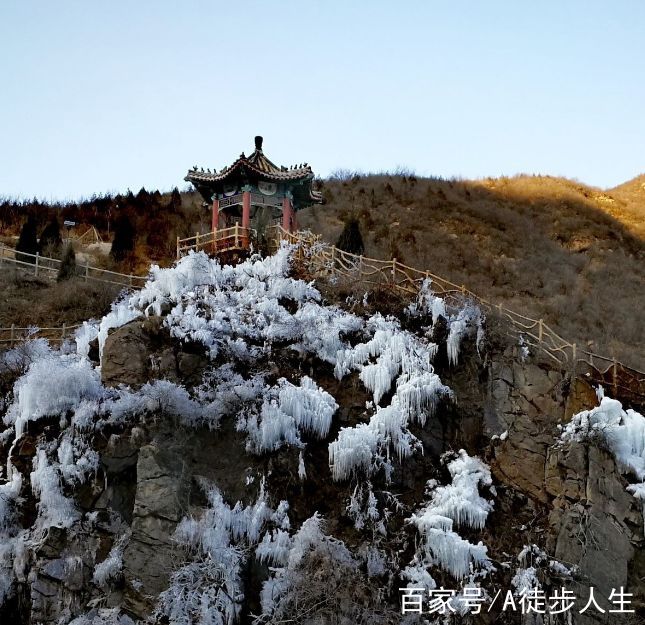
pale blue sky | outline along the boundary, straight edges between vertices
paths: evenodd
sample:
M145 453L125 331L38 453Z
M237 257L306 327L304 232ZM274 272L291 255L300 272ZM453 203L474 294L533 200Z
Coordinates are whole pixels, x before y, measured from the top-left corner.
M424 175L479 177L525 172L563 175L602 187L610 187L645 171L645 5L642 0L391 1L244 1L0 0L0 195L70 198L113 190L182 186L186 170L194 164L218 169L252 147L255 133L265 136L265 153L278 164L309 162L323 176L338 168L378 170L407 166Z

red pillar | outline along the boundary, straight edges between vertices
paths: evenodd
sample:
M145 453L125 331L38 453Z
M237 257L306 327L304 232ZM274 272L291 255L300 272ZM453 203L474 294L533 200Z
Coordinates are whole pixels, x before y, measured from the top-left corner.
M219 221L219 200L215 197L213 198L212 215L212 232L213 240L212 251L216 253L217 245L216 239Z
M289 197L284 197L282 204L282 228L288 232L292 232L292 221L293 211L291 201Z
M248 231L250 228L250 218L251 196L250 190L243 190L242 207L242 226L243 230L242 237L243 247L247 247L248 243Z

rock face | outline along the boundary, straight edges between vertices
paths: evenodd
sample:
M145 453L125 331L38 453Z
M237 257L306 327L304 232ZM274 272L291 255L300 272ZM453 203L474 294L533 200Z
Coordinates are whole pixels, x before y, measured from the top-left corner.
M326 516L330 530L351 542L353 529L338 511L345 509L346 497L329 478L327 444L306 441L307 482L299 480L297 454L288 449L272 455L250 457L244 453L244 439L231 420L215 431L184 428L162 416L153 414L144 431L120 430L100 442L100 467L91 483L79 488L74 495L80 508L95 515L71 541L65 529L51 527L17 578L29 592L0 611L0 622L66 624L83 611L121 607L132 617L143 620L149 617L181 556L172 537L180 520L204 508L201 480L216 484L230 503L255 501L263 475L272 491L289 500L291 518L300 523L317 511ZM404 503L420 501L427 481L437 475L436 458L446 451L463 447L489 461L497 493L486 540L497 557L510 559L527 544L539 542L552 558L579 570L576 592L585 599L592 585L606 598L612 588L629 587L636 601L645 601L643 574L643 515L639 504L626 490L626 483L610 454L592 443L556 444L560 425L573 414L596 404L594 388L536 361L522 362L512 349L482 361L473 353L453 369L439 360L440 374L460 401L441 407L425 426L415 431L427 452L407 460L404 469L396 471L391 487ZM198 384L208 363L200 347L173 342L158 317L132 322L110 333L105 344L100 376L105 384L139 386L155 379L168 379L190 386ZM318 367L317 379L340 403L334 431L360 422L370 396L355 376L338 383L331 368ZM42 421L40 431L27 431L13 449L13 464L25 475L29 474L39 439L53 438L55 423ZM125 533L129 537L123 549L121 575L109 592L99 588L93 578L95 569ZM249 605L256 609L264 567L254 560L246 571ZM604 622L598 614L576 617L575 623ZM277 373L288 358L276 352L272 365ZM399 552L410 548L402 541Z
M563 422L565 401L564 396L565 380L560 373L544 368L532 363L523 363L507 356L492 362L490 369L490 395L486 413L486 423L492 435L506 433L501 444L496 448L494 467L499 478L536 500L545 503L549 500L544 486L546 460L549 447L557 436L557 424Z
M101 367L101 377L104 384L110 386L124 384L136 387L154 379L164 379L190 386L197 384L201 381L201 376L208 362L202 347L192 344L179 344L169 340L168 331L162 326L163 320L159 317L151 317L144 320L135 320L111 332L108 336L104 346Z
M126 606L133 613L143 617L153 608L151 600L168 586L169 571L172 570L174 546L172 536L178 523L188 510L189 482L185 454L179 445L168 438L165 445L149 444L140 448L137 466L137 481L131 537L124 554L124 572L129 583L126 595Z
M496 433L507 432L494 450L494 460L491 466L497 479L543 506L547 521L544 525L547 550L554 558L568 566L576 566L582 575L577 592L586 602L590 585L598 589L601 603L606 610L616 607L605 601L612 589L629 586L636 595L636 602L644 600L645 584L633 576L633 563L643 546L643 519L641 506L626 489L626 483L610 453L598 447L598 443L580 442L557 445L558 424L564 423L574 414L597 405L596 393L584 380L577 378L571 382L557 372L506 357L490 364L490 391L486 422L491 431ZM577 615L580 623L604 622L601 614Z
M601 596L608 597L612 589L629 586L644 591L643 585L630 583L629 565L637 551L643 547L643 532L641 507L631 494L626 491L625 484L610 454L591 443L573 443L561 448L550 448L548 456L546 470L546 490L553 499L549 522L551 528L549 549L558 560L576 565L594 587L599 589Z

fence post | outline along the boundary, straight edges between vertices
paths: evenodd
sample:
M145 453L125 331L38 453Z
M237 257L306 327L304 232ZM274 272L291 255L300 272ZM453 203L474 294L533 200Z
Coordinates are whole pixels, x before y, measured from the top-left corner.
M236 249L239 248L239 223L235 221L234 234L234 246Z
M612 375L613 393L615 398L617 394L617 376L618 378L617 369L617 361L614 355L613 357Z
M363 270L363 255L360 255L359 258L359 263L358 267L359 271L359 278L362 278Z
M540 343L542 342L543 338L543 319L539 319L538 326L538 339Z
M393 258L392 261L392 283L395 284L396 282L396 262L397 262L396 258Z
M199 238L200 236L199 232L196 232L195 239L195 251L199 251Z
M36 278L38 276L39 264L39 253L37 252L35 256L35 274Z
M14 339L14 334L15 324L11 324L10 335L10 346L13 347Z
M66 329L66 325L67 324L63 323L61 331L61 342L65 339Z
M464 284L461 285L461 290L462 296L465 296L466 292L466 288Z
M176 258L179 259L179 255L180 249L179 251L180 244L179 246L180 238L181 237L177 236L176 249Z
M572 345L572 357L574 366L575 368L575 365L577 357L577 347L575 341Z
M85 282L87 282L89 278L89 259L86 259L85 270L85 277L84 275Z

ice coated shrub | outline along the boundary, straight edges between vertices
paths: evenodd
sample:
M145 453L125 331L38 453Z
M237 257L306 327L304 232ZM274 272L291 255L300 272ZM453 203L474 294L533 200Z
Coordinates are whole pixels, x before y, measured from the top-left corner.
M65 528L69 528L81 517L73 501L64 495L62 488L60 472L58 468L48 460L46 449L38 448L34 461L34 469L30 475L31 485L35 495L39 497L38 512L38 524L43 528L54 526Z
M106 608L96 609L96 608L70 621L69 625L135 625L135 622L129 616L120 613L120 608Z
M132 531L128 530L118 537L106 558L95 566L93 577L93 582L102 588L106 588L115 581L122 575L123 559L123 552L130 538L131 532Z
M0 373L9 372L16 372L22 374L27 370L32 363L51 354L51 349L48 342L42 338L36 338L27 341L0 354Z
M335 372L339 379L351 371L356 369L367 389L373 392L375 411L367 422L351 428L341 428L337 440L329 444L329 459L334 480L343 480L360 472L371 475L383 469L389 478L392 469L390 454L394 454L400 460L409 456L422 445L407 427L411 421L424 425L427 419L434 411L441 398L453 396L450 390L434 372L431 362L437 350L437 346L401 329L398 321L377 315L368 320L366 330L372 334L368 341L346 348L338 354ZM395 390L389 405L385 407L378 405L384 395L390 391L395 381Z
M72 410L83 400L97 400L103 396L103 390L98 373L87 360L71 355L63 355L53 352L43 354L32 363L26 373L14 384L14 402L9 408L4 418L5 424L14 426L17 438L21 436L26 422L48 416L64 416L67 412Z
M263 486L256 503L245 507L238 502L232 509L215 487L209 487L207 492L208 506L200 518L185 517L177 527L174 538L186 553L186 562L172 573L169 588L160 595L155 617L165 618L170 625L187 625L207 623L218 625L232 625L239 615L244 597L244 587L242 581L242 569L250 553L259 543L264 545L264 553L267 560L280 559L275 550L283 549L279 534L274 548L269 545L271 539L261 538L265 526L273 524L273 530L286 530L289 526L286 502L281 503L275 511L268 506Z
M278 552L274 559L282 562L283 566L271 569L271 575L262 587L261 600L264 622L272 618L274 622L286 622L279 619L286 619L298 605L301 609L315 596L325 594L334 598L334 609L339 611L338 596L331 591L329 583L335 573L355 572L360 564L342 542L325 534L323 520L317 513L305 521L287 546L286 538L282 538L284 544L279 544L276 539L273 551ZM319 581L322 566L328 578L321 587L316 587L319 582L313 578L310 566L314 563ZM266 547L259 552L265 554ZM264 555L265 560L270 559Z
M457 579L462 579L468 575L476 572L485 573L493 569L484 543L473 544L459 536L453 529L454 525L465 525L478 529L483 528L486 518L492 507L492 503L479 495L479 487L491 485L490 470L479 459L470 457L464 450L460 450L458 457L447 464L452 478L451 485L436 487L436 483L430 483L431 492L430 499L426 506L410 517L408 521L417 527L421 538L421 542L413 560L405 572L405 576L414 583L420 583L430 567L439 566Z
M327 437L333 415L339 406L331 395L318 386L309 377L303 376L298 387L282 377L274 388L266 388L265 397L259 415L251 414L246 418L241 418L237 428L248 433L247 449L256 453L276 450L285 444L297 447L303 447L301 433L307 433L319 438Z

